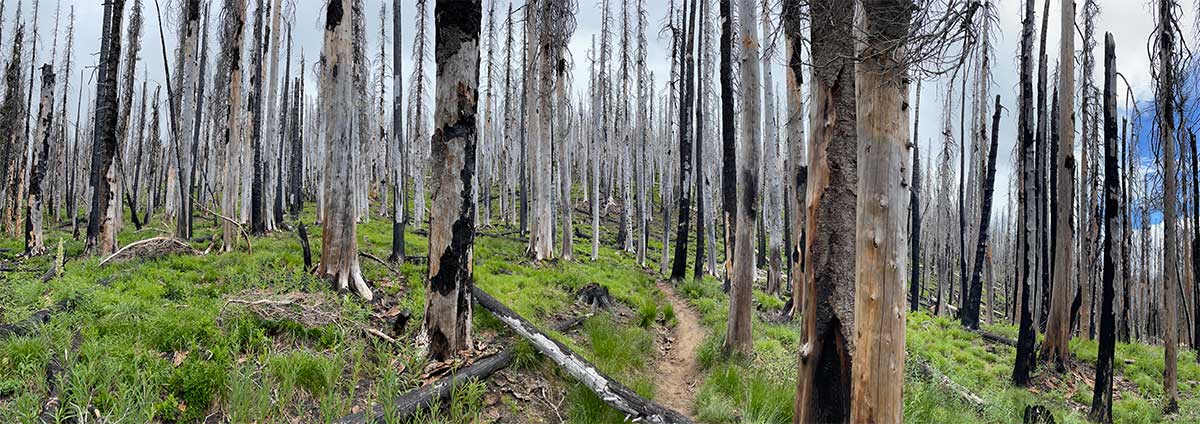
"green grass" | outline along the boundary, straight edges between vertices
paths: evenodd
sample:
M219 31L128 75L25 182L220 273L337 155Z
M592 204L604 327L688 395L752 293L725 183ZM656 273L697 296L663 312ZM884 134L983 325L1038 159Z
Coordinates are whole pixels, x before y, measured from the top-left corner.
M60 419L70 419L92 407L114 422L170 421L195 422L214 414L235 422L278 422L301 416L331 420L349 413L352 406L386 401L421 384L419 374L426 364L422 352L406 338L400 347L382 346L348 325L309 327L287 320L263 320L224 298L248 290L311 293L336 306L346 322L367 323L371 310L359 298L331 293L328 283L304 271L298 237L284 230L253 239L253 254L242 248L233 253L139 259L98 267L101 257L79 256L85 246L65 232L50 228L46 239L54 247L62 240L65 271L45 284L37 278L56 262L54 253L11 263L19 271L0 274L0 322L16 322L43 308L57 311L37 335L0 340L0 422L34 421L48 393L44 371L53 356L63 365L62 404L79 406L62 410ZM590 261L590 242L576 239L573 261L552 260L533 264L525 254L525 243L508 237L487 235L510 230L500 226L485 229L475 244L475 275L477 285L544 329L561 319L586 312L573 306L576 290L591 282L604 284L624 311L655 310L642 320L602 313L585 321L579 340L555 336L619 380L649 397L655 389L649 371L654 357L653 324L672 317L652 277L635 264L631 255L603 247L597 260ZM425 265L401 264L398 277L373 261L362 261L363 272L378 296L395 296L401 308L411 313L410 331L423 320ZM413 421L417 422L472 422L482 410L483 383L462 386L451 401ZM390 220L374 218L358 225L359 249L385 258L390 249ZM576 422L609 422L615 412L601 402L586 402L587 390L570 382L569 400ZM571 380L553 368L526 342L516 342L516 369L537 372L555 380ZM128 222L117 238L122 244L171 232L159 213L147 228L136 232ZM204 251L210 237L221 230L209 219L197 219L193 247ZM473 322L477 332L508 332L501 323L477 307ZM427 238L410 232L406 247L410 257L427 254ZM0 259L23 251L21 239L0 237ZM314 255L320 255L321 227L308 225ZM311 207L302 217L309 224L315 219ZM79 339L78 350L70 349L72 339ZM605 417L587 421L585 416Z

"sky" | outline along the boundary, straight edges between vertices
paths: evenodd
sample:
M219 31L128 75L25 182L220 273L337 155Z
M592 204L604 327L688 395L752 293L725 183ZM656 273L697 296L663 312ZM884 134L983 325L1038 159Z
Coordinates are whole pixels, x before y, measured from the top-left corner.
M1013 176L1013 153L1016 135L1021 0L994 0L999 23L996 33L991 96L999 94L1006 110L1001 119L997 165L995 216L1000 216L1008 200L1008 182ZM1101 10L1096 20L1098 43L1095 54L1097 58L1096 83L1102 84L1103 35L1105 31L1112 32L1116 41L1117 69L1126 77L1136 98L1145 102L1153 97L1147 47L1154 26L1149 2L1145 0L1097 0ZM37 47L38 63L44 63L54 42L55 7L61 7L60 32L65 32L67 15L72 6L76 14L75 75L71 76L72 93L79 89L82 69L89 84L83 86L86 102L94 88L91 72L99 50L103 2L96 0L40 0L36 14L39 35ZM322 41L322 0L284 0L285 10L295 8L294 61L298 63L301 50L306 55L310 77L316 73L312 64L319 55ZM165 17L165 40L160 40L154 0L143 0L145 18L139 75L145 72L152 85L164 82L162 43L172 52L176 45L174 19ZM593 34L598 38L601 28L600 0L578 0L577 27L569 46L574 63L575 91L586 89L589 49ZM668 10L668 0L644 0L649 27L647 64L655 76L657 90L662 90L670 64L669 41L659 35ZM944 82L924 81L919 139L923 156L936 152L940 144L940 96L946 91ZM417 0L399 0L403 17L401 42L406 82L413 68L411 54ZM378 13L385 1L390 15L391 0L364 0L367 21L368 51L372 62L378 49L380 21ZM1060 1L1051 0L1047 48L1053 73L1059 43ZM17 2L23 1L23 20L28 21L35 17L31 0L5 0L3 43L10 43ZM1183 1L1185 33L1191 34L1196 10L1189 1ZM782 90L782 58L774 57L777 90ZM180 0L161 0L164 15L173 15ZM490 1L496 1L497 15L509 8L509 0L484 0L485 15ZM428 0L428 26L432 38L434 0ZM220 1L215 1L210 12L213 25L218 22ZM215 55L219 50L215 35L210 41L209 55ZM258 2L249 0L247 10L251 18ZM57 47L60 65L64 40L60 37ZM1080 33L1075 31L1076 47L1081 48ZM1192 45L1200 45L1193 34L1187 41ZM433 69L430 65L426 77L433 82ZM778 14L778 0L772 0L774 13ZM309 84L310 95L315 95L316 84ZM520 7L524 0L514 0L513 8ZM610 0L616 9L622 0ZM1042 5L1039 1L1035 9L1041 14ZM127 0L127 7L133 7L135 0ZM392 37L389 17L388 37Z

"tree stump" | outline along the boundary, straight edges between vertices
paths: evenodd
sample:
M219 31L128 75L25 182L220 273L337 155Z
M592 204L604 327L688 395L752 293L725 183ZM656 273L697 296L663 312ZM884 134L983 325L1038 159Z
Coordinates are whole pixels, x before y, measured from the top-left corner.
M1054 418L1048 409L1040 405L1029 405L1024 409L1023 424L1054 424L1055 422Z
M599 309L610 309L613 303L608 289L597 283L589 283L580 289L577 294L578 301L589 306L594 310Z

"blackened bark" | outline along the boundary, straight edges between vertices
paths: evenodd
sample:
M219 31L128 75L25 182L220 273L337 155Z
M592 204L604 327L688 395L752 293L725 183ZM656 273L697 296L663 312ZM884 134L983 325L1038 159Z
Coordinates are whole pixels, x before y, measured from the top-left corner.
M704 188L704 173L702 164L704 160L703 147L705 102L702 94L695 109L695 155L697 167L694 174L697 211L696 228L696 251L693 278L697 282L701 281L703 274L705 251L705 234L704 223L705 219ZM699 33L701 37L705 36L707 29L708 6L709 2L704 0L695 0L701 3L699 23ZM700 64L705 60L706 50L691 66L705 68Z
M992 125L992 130L986 174L983 183L983 196L981 202L979 232L970 286L961 316L962 324L971 329L979 329L979 323L984 261L988 244L995 176L996 151L998 150L998 130L1002 108L1000 101L1000 95L996 95Z
M728 293L730 277L732 278L731 266L734 246L733 238L737 205L736 196L737 187L736 176L736 132L734 108L735 103L733 87L732 52L733 41L732 26L732 0L720 0L719 8L721 33L720 38L720 86L722 103L721 108L722 166L722 204L724 219L725 272L724 291Z
M402 262L406 261L405 236L408 217L406 210L408 199L406 180L407 176L407 147L404 142L403 114L401 109L403 102L402 63L402 16L400 2L393 1L393 83L392 128L392 140L388 141L395 145L394 149L399 156L398 161L401 165L393 174L394 193L397 206L393 212L392 238L391 253L388 259L393 262ZM396 166L397 162L389 165Z
M1032 122L1033 102L1033 91L1031 77L1031 62L1034 10L1033 2L1027 2L1025 12L1021 45L1020 67L1020 89L1019 130L1022 156L1020 163L1023 177L1020 181L1019 203L1021 207L1018 226L1020 264L1019 268L1020 294L1020 322L1016 356L1012 378L1015 385L1022 388L1029 384L1031 375L1035 365L1035 349L1036 335L1033 322L1030 291L1034 280L1036 247L1034 232L1029 228L1037 207L1033 204L1032 187L1035 176L1034 167L1036 144Z
M1089 418L1095 422L1112 423L1113 362L1115 345L1115 317L1113 305L1115 296L1114 283L1118 258L1118 221L1120 192L1116 111L1115 44L1111 33L1107 33L1105 39L1104 74L1104 96L1103 100L1105 153L1104 160L1104 249L1098 355L1093 396ZM1193 168L1195 165L1195 157L1193 153Z
M432 207L430 219L429 278L424 328L429 339L429 359L445 360L470 347L470 332L473 278L472 253L475 234L475 207L472 186L476 165L477 126L475 117L478 98L479 41L481 29L482 5L480 0L437 0L435 7L435 57L437 73L436 84L435 130L431 142L431 163L433 167Z
M303 194L302 190L304 145L300 132L301 123L300 112L304 98L299 78L293 81L295 101L292 106L292 124L290 130L291 151L290 166L290 176L289 188L291 195L290 213L293 219L298 219L303 207Z
M43 184L47 170L47 163L50 153L50 139L53 133L52 129L54 112L52 96L55 85L55 77L52 64L44 64L41 69L42 94L38 120L39 133L33 145L34 149L34 161L32 165L28 194L29 199L26 205L25 234L25 255L39 255L46 252L45 238L43 232L42 206L44 197L44 189Z
M918 135L920 111L921 81L918 79L914 117L912 147L912 171L910 203L910 266L911 270L909 294L910 298L910 308L912 312L918 312L920 305L921 264L920 260L921 246L921 172L919 150L919 140Z
M125 0L110 0L105 6L105 21L97 79L96 108L93 139L94 143L91 177L93 191L86 244L91 248L95 248L101 254L111 253L116 248L115 225L107 211L112 208L113 194L112 186L115 177L114 162L117 146L117 71L121 49L121 25L123 17Z
M1045 330L1045 320L1051 288L1051 251L1049 226L1047 224L1047 193L1054 193L1052 184L1050 191L1046 191L1049 162L1047 160L1047 128L1052 115L1048 115L1046 93L1048 82L1048 57L1046 51L1046 42L1048 31L1049 7L1051 0L1044 0L1039 47L1039 57L1037 91L1037 105L1036 164L1035 199L1037 203L1037 214L1035 220L1035 228L1039 258L1040 278L1035 284L1040 284L1042 297L1039 317L1040 329Z
M252 69L248 103L250 115L252 160L253 175L251 185L251 233L258 235L265 234L267 229L264 202L262 143L263 109L263 62L264 44L263 26L265 1L259 0L255 13L254 30L254 50L252 54L251 65Z
M694 101L694 79L695 69L694 56L695 44L693 35L696 29L697 5L698 0L691 0L690 16L687 20L683 35L685 43L679 54L684 80L680 101L679 152L680 163L679 188L677 203L678 217L671 276L672 281L682 281L685 275L687 260L687 247L690 222L690 192L688 184L692 169L692 124ZM684 0L683 10L687 10L689 0Z

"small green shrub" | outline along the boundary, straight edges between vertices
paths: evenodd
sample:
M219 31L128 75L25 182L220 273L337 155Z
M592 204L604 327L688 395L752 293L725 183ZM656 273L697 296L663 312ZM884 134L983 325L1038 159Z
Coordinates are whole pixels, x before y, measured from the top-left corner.
M224 366L210 361L188 359L175 370L170 380L169 386L171 393L187 408L181 408L179 421L191 421L203 417L214 399L223 391L227 378Z

